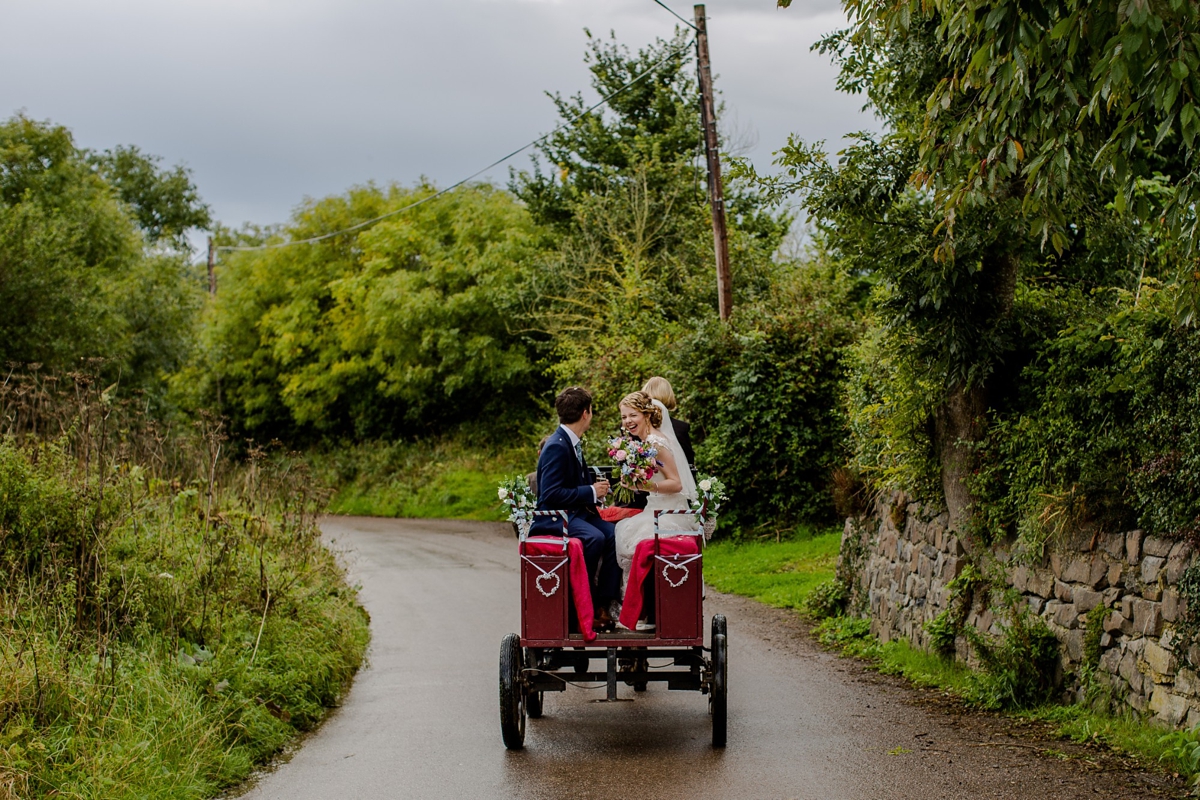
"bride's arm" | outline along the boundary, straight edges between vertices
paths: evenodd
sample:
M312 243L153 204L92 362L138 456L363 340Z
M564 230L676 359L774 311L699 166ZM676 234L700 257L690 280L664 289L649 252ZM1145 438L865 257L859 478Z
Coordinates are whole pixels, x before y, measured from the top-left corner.
M666 494L674 494L682 491L682 484L673 454L669 448L661 448L656 458L660 462L662 479L656 483L649 483L648 491Z

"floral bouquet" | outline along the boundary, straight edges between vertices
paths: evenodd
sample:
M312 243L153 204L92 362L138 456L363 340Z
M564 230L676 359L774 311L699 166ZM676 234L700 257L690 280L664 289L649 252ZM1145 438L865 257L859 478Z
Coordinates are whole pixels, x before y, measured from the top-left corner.
M620 503L627 503L633 499L635 490L650 480L657 471L660 462L656 461L657 449L654 445L640 441L625 433L619 433L609 440L609 456L616 462L620 477L620 482L613 491L613 498Z
M514 475L502 481L497 490L498 498L509 508L509 521L519 527L528 525L531 518L530 512L536 508L536 499L531 491L526 476L522 475Z
M706 538L711 538L714 530L717 516L721 506L728 498L725 485L720 479L712 476L701 476L697 483L698 497L688 502L692 509L700 518Z

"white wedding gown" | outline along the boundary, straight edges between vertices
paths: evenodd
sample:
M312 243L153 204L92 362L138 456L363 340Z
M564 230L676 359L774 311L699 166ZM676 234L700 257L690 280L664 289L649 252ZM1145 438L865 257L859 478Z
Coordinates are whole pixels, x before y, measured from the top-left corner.
M650 492L645 510L641 513L617 522L615 528L615 543L617 564L622 571L622 597L625 591L635 549L638 543L654 537L654 510L689 509L688 485L692 482L689 464L678 447L672 447L665 437L652 433L646 440L660 450L670 450L681 473L688 476L682 480L685 491L669 494ZM696 530L697 524L695 517L690 515L666 515L659 518L659 531L664 535L669 535L672 530ZM661 481L662 474L657 472L652 479L653 484ZM664 422L664 427L670 424L669 417ZM696 496L693 488L690 497Z

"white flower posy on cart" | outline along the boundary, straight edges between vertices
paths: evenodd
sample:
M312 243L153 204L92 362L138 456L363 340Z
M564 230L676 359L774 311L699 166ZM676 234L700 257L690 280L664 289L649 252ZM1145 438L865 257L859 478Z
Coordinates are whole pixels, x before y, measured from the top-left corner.
M502 481L499 486L497 492L498 497L509 509L509 521L522 528L527 528L531 519L530 513L536 508L536 499L530 489L527 478L523 475L514 475Z
M711 538L715 529L718 513L724 501L728 499L725 485L720 479L713 476L701 476L697 483L698 497L689 501L692 510L696 512L702 524L706 538Z

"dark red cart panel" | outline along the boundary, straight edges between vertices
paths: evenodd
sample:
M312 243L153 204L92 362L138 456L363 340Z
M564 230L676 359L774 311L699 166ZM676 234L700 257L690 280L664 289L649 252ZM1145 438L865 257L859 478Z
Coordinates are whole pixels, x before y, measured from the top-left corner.
M568 563L566 553L560 556L547 556L543 555L521 556L522 640L566 640L568 635L569 596Z
M657 629L655 637L666 640L703 640L703 615L702 594L703 590L702 555L689 555L656 556L653 572Z

